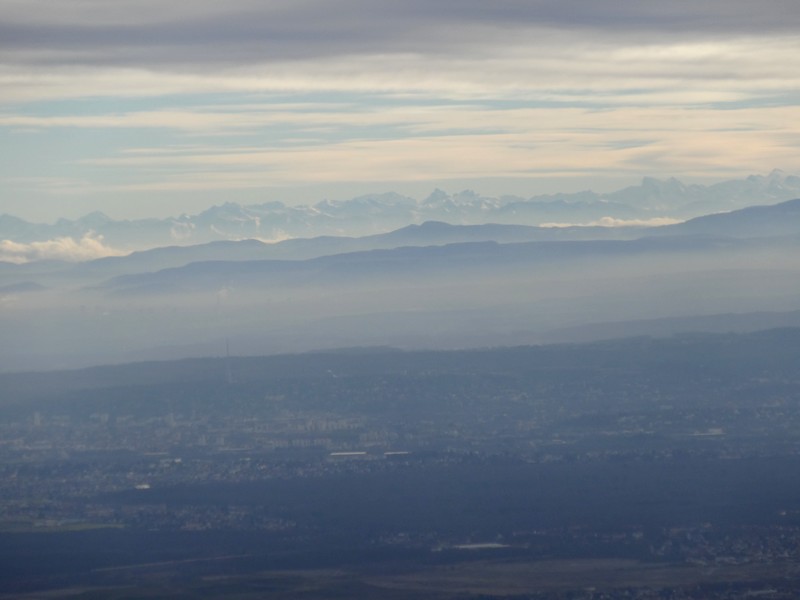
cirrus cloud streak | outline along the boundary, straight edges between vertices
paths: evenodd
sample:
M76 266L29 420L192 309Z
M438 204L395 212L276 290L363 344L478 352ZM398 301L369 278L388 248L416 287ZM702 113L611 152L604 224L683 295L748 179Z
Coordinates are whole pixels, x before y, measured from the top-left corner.
M0 147L12 158L0 167L0 184L14 206L27 208L34 198L50 211L62 196L157 192L168 203L172 194L200 189L228 190L324 183L463 180L470 177L509 178L568 177L589 180L601 173L622 177L659 176L706 177L783 168L793 172L800 143L800 72L793 68L800 51L800 7L795 0L700 0L696 2L507 0L489 3L477 0L356 0L232 1L178 0L165 4L149 0L3 0L0 21Z

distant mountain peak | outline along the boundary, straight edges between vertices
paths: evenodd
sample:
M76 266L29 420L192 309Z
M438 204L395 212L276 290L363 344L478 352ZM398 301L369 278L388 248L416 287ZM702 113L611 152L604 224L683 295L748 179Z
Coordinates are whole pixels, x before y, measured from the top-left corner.
M435 231L439 231L456 227L454 225L441 221L429 220L417 225L411 225L405 230L422 230L431 232Z
M77 220L77 222L85 224L90 224L103 225L109 223L113 221L110 217L101 211L97 210L92 212L91 212Z
M604 194L588 191L539 195L526 198L511 196L485 196L470 188L451 194L438 187L421 201L393 192L365 194L348 200L322 200L314 204L286 204L276 200L246 206L228 200L196 214L164 219L114 220L98 210L76 220L60 219L55 224L35 224L7 215L0 218L0 239L25 244L68 238L79 241L91 232L102 237L104 245L115 251L130 251L174 244L191 245L215 241L254 238L271 241L300 237L373 235L396 230L414 223L432 222L471 225L490 223L537 226L549 223L585 225L604 221L644 223L659 219L685 220L708 214L728 212L755 205L767 205L800 197L800 177L775 169L766 175L756 175L709 185L685 184L674 177L663 179L644 177L639 184ZM425 225L430 228L444 225Z
M433 204L442 202L450 199L449 194L437 187L423 202L423 204Z

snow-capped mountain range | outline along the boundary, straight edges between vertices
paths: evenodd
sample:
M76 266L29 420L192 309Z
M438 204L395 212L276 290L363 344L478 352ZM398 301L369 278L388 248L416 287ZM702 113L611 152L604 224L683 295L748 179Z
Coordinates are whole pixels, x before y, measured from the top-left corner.
M329 235L359 236L385 232L406 226L433 220L456 224L480 224L491 223L533 225L560 224L594 225L657 224L755 205L770 204L800 197L800 177L775 170L767 176L756 175L706 186L685 184L673 178L663 180L644 178L640 184L605 194L590 191L523 198L514 196L486 197L469 190L452 195L437 189L422 201L391 192L357 197L346 201L322 201L312 205L288 205L278 201L245 206L228 202L210 208L198 214L162 219L114 220L98 211L75 220L61 219L51 224L31 223L7 214L0 215L0 240L6 243L4 255L9 253L9 244L34 244L67 239L86 244L87 235L93 243L101 243L108 254L169 245L188 245L220 240L255 239L274 241L290 238Z

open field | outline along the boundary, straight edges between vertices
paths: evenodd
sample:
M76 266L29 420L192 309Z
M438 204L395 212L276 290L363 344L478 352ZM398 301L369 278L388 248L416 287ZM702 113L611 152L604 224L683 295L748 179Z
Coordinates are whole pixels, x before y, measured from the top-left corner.
M461 598L539 598L590 597L594 594L638 593L643 598L660 590L684 590L691 597L711 597L721 585L725 590L740 589L742 594L771 598L783 598L780 587L795 584L800 577L800 563L735 565L678 565L619 559L578 559L574 560L510 561L476 560L429 568L413 568L396 564L390 571L379 573L357 569L329 569L261 572L249 575L213 575L181 583L179 564L143 565L137 569L127 569L128 580L121 580L114 586L74 587L13 597L25 600L53 598L130 600L134 598L209 598L214 597L247 600L266 597L287 600L321 597L371 600L401 598L447 600Z

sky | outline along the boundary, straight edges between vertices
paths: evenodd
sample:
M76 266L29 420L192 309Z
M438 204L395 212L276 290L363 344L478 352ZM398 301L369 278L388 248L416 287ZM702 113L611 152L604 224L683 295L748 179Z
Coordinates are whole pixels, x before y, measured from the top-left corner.
M0 0L0 211L43 223L100 210L117 219L194 213L223 202L257 203L277 200L306 204L392 190L422 198L437 187L453 192L469 188L486 195L612 190L650 176L712 182L780 169L794 173L800 171L800 4L795 0L402 0L170 0Z

